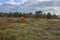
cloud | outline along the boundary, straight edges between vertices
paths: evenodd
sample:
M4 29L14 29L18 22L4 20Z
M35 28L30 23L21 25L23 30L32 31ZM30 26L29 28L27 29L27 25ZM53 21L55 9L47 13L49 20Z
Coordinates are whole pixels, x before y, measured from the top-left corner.
M0 6L4 4L2 3L0 3Z
M8 4L15 5L20 5L20 2L14 2L14 0L10 0L12 1L7 1L4 3Z
M15 0L11 0L9 1L4 2L7 4L16 5L17 5L23 4L27 1L29 0L21 0L21 3L20 0L17 2Z
M38 0L41 1L53 1L51 0Z
M8 12L10 11L13 12L17 11L20 12L20 11L23 12L34 12L38 10L42 10L46 12L49 11L47 12L51 11L50 12L60 13L60 9L59 11L60 7L60 1L58 0L18 0L20 1L17 0L17 2L14 0L9 0L11 1L7 1L3 4L2 2L0 5L2 5L3 7L0 6L1 10L4 11L4 10Z
M28 1L30 0L22 0L21 3L22 4L23 4Z

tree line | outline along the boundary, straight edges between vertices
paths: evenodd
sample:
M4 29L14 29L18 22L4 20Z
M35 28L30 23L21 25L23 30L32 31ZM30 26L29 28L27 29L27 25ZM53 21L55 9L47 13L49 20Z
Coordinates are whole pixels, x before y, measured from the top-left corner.
M0 17L21 17L22 16L28 18L32 17L35 18L44 18L51 19L55 19L60 18L55 14L52 15L51 12L46 13L48 14L44 13L42 12L44 11L36 11L35 13L29 12L31 13L21 13L17 12L11 13L12 12L6 13L0 12Z

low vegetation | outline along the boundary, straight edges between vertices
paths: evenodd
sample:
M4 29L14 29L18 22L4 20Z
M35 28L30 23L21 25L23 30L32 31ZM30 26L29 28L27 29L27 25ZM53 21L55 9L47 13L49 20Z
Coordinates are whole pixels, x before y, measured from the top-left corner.
M60 19L47 19L33 18L27 18L23 17L17 18L8 18L4 17L6 18L0 18L0 40L60 40Z

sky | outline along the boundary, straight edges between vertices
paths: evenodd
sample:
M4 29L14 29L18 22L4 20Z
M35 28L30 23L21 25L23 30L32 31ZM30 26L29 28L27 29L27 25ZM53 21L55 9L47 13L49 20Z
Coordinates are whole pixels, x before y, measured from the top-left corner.
M58 16L60 13L60 0L0 0L0 12L33 12L41 10L42 11L47 12L56 13Z

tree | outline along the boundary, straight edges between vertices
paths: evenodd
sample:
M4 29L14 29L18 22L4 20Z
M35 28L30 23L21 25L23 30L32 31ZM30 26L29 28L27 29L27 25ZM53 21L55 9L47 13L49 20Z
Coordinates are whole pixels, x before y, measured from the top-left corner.
M12 17L12 13L10 11L7 15L6 13L7 17Z
M23 13L22 16L25 17L26 17L26 13Z
M33 17L33 13L31 11L29 14L28 12L28 17Z
M54 19L58 18L59 17L55 14L53 14L52 17Z
M41 18L42 17L42 13L44 12L40 11L36 11L35 16L37 18Z
M3 17L4 15L4 13L2 12L0 12L0 17Z
M47 17L49 19L51 19L52 16L50 12L48 12Z
M46 18L46 13L44 13L43 16L43 18Z
M19 17L19 13L18 12L14 12L16 13L13 13L13 17Z
M8 13L4 13L4 17L8 17Z
M23 16L22 15L22 13L19 13L19 17Z

